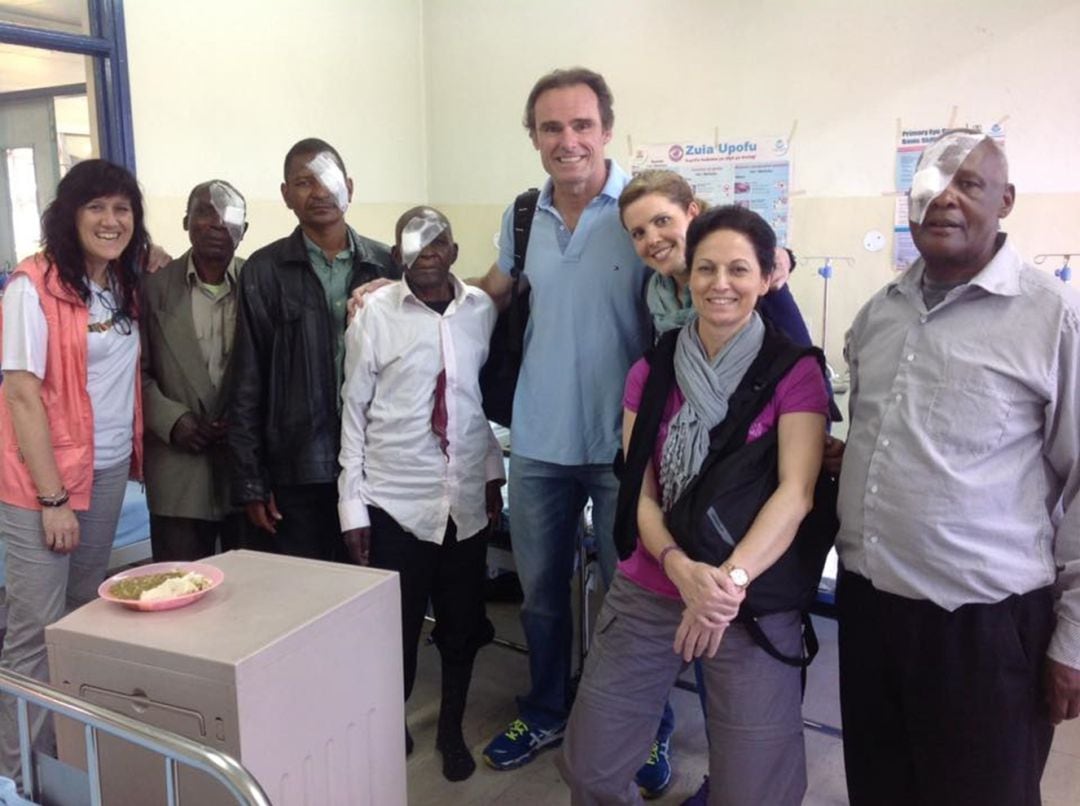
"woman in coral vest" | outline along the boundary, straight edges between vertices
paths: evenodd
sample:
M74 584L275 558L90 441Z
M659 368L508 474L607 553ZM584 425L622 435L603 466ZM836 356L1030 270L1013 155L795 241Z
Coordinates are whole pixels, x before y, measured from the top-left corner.
M88 160L75 165L59 183L55 199L42 216L43 251L21 262L14 271L3 296L0 358L4 376L0 406L0 536L6 542L8 622L0 659L0 667L44 681L48 679L44 627L94 597L105 572L128 478L141 478L142 426L137 300L138 259L147 246L140 189L130 172L103 160ZM0 774L19 779L18 735L13 699L0 701ZM31 710L31 733L36 749L51 752L54 737L43 713Z

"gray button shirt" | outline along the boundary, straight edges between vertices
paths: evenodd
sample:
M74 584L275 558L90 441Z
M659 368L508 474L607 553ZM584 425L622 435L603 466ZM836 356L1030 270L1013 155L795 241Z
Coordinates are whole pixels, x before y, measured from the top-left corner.
M1048 654L1061 663L1080 669L1080 327L1080 295L1051 276L1026 265L1007 241L990 263L968 283L951 290L941 304L928 312L919 289L925 266L922 259L879 292L861 310L847 335L845 351L851 370L850 429L840 482L838 551L845 568L867 578L880 590L915 599L929 600L950 611L966 603L989 603L1058 582L1058 625Z

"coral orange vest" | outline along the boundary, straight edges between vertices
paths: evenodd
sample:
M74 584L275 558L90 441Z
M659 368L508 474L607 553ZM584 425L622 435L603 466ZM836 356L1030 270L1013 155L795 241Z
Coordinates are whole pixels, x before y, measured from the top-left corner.
M50 265L43 255L38 254L24 260L13 270L12 277L25 274L34 285L40 298L48 329L46 374L41 386L41 396L46 412L55 461L74 510L89 509L93 478L94 436L92 404L87 389L87 358L88 308L80 298L63 286L56 271L49 271ZM18 446L10 410L5 400L0 405L0 501L27 509L40 509L37 499L38 492ZM142 477L143 431L141 373L135 372L135 407L131 477L139 481Z

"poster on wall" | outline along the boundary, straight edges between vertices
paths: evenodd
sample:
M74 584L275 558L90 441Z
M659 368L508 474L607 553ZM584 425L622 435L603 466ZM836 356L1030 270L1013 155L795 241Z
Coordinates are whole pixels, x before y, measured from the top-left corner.
M734 204L746 207L762 215L773 227L779 244L786 244L789 230L789 199L790 177L789 141L785 136L752 139L719 140L712 144L687 141L647 144L635 148L630 167L634 174L650 169L664 169L676 172L688 181L696 195L713 205Z
M968 128L987 133L1001 146L1005 146L1005 132L1002 124L996 123L988 126L972 125L901 130L896 153L895 178L896 200L895 204L893 266L896 271L903 271L910 267L919 256L911 235L908 204L908 194L919 158L926 147L947 131L957 128Z

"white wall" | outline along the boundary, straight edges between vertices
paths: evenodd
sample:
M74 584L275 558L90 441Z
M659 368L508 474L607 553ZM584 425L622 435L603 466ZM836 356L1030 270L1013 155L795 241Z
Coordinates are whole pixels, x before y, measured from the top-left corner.
M432 202L446 205L472 242L463 244L463 262L474 253L476 266L491 262L490 234L498 224L498 210L522 189L543 180L540 165L520 124L525 97L535 78L554 67L583 64L604 73L615 95L616 127L609 153L625 165L633 143L698 138L711 142L715 131L730 137L787 134L796 126L793 147L792 245L803 254L845 254L859 259L853 269L839 267L831 289L828 353L838 364L843 331L862 301L891 277L888 251L870 255L860 247L867 228L891 233L893 173L898 121L911 128L947 124L956 106L956 123L1006 121L1008 151L1020 201L1006 228L1018 236L1024 252L1080 250L1080 148L1080 83L1073 53L1080 26L1080 4L1072 0L983 0L977 4L919 0L893 4L860 0L762 0L680 0L663 4L622 0L425 0L424 7L425 75L429 125L429 191ZM811 271L798 270L792 287L818 335L823 282Z
M248 199L251 226L240 253L246 253L293 230L296 220L283 204L279 192L284 154L295 141L312 135L326 139L341 153L357 189L347 219L359 229L385 237L392 234L393 211L426 198L424 106L420 0L203 0L129 0L125 7L138 177L147 195L151 231L155 239L176 252L187 247L180 223L187 194L200 181L216 177L230 180Z
M622 0L547 0L425 0L426 79L431 130L430 189L435 198L478 203L501 201L509 191L535 178L538 164L522 161L531 149L518 124L526 94L536 77L554 67L583 63L605 74L615 94L616 134L611 152L622 161L628 157L627 136L638 142L699 137L711 140L716 127L732 136L786 134L797 121L795 187L815 196L876 195L891 188L897 118L911 125L944 123L957 105L959 121L996 121L1008 116L1009 149L1014 168L1033 192L1073 192L1080 189L1080 151L1074 147L1080 112L1074 45L1080 26L1080 5L1073 0L984 0L978 4L917 0L893 4L860 0L765 0L751 4L734 0L680 0L663 4Z
M179 224L186 192L199 180L218 175L235 183L249 199L252 223L242 254L288 232L296 222L279 200L280 162L289 145L303 136L321 136L338 146L357 185L357 200L348 219L362 231L387 239L399 211L426 200L448 212L462 247L458 274L479 274L492 262L499 214L515 193L545 178L520 122L525 98L535 78L554 67L584 64L605 73L615 94L616 128L609 154L626 164L633 143L673 139L786 134L793 128L792 244L799 253L856 256L854 268L839 266L832 286L827 350L836 364L843 330L863 301L892 276L888 251L867 254L860 244L868 228L891 233L896 127L1007 120L1007 148L1020 200L1006 227L1029 258L1037 252L1080 250L1080 148L1080 83L1074 57L1080 14L1077 0L984 0L966 3L919 0L891 4L864 0L670 0L369 0L185 0L131 0L125 5L139 175L148 195L154 237L175 251L186 246ZM809 266L796 272L791 283L816 336L820 329L823 283Z

